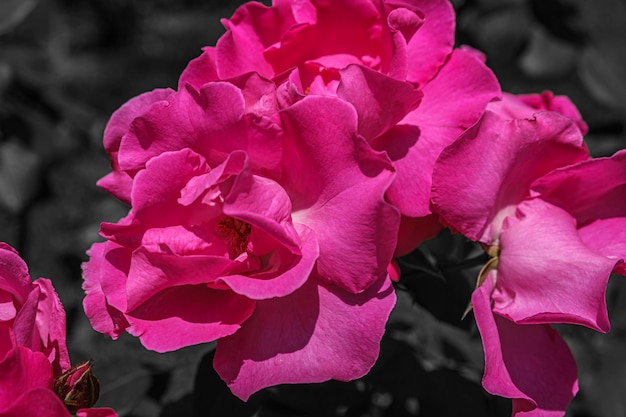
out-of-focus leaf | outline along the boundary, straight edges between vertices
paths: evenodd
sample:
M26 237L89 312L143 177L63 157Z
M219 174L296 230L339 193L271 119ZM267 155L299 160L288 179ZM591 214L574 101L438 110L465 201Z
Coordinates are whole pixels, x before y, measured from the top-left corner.
M626 29L618 39L594 44L589 46L583 51L580 64L580 75L588 90L596 99L605 104L619 109L624 113L626 110L626 76L626 45L622 42L626 37Z
M152 376L150 371L145 367L138 363L123 359L122 354L112 360L105 362L101 361L95 363L95 369L101 385L100 398L97 404L101 406L105 406L114 408L120 417L128 416L132 413L145 396L152 383Z
M617 109L624 113L626 109L626 77L626 45L624 41L626 34L626 3L621 0L598 0L591 2L583 0L568 0L576 4L579 10L578 14L579 26L586 32L585 36L589 39L582 52L579 69L582 80L589 91L600 102Z
M611 417L626 415L626 398L623 393L626 385L626 361L624 361L624 353L626 349L626 341L621 339L604 335L604 337L595 338L596 344L584 346L578 341L569 341L578 363L580 392L572 404L568 416Z
M30 14L37 4L37 0L2 0L0 3L0 35L1 35L10 31L17 26Z
M213 363L214 351L211 351L202 358L197 369L193 397L193 401L194 417L209 416L224 416L241 417L245 416L250 417L254 415L260 407L260 399L264 394L263 392L253 395L248 402L243 402L232 394L226 385L219 377L213 368Z
M40 158L34 153L21 145L11 142L0 144L0 205L8 209L13 212L20 212L36 193L38 189Z
M543 27L537 26L531 32L529 44L522 54L519 60L520 67L527 76L534 78L550 78L563 77L574 70L577 54L576 47L572 44L557 38L549 33Z

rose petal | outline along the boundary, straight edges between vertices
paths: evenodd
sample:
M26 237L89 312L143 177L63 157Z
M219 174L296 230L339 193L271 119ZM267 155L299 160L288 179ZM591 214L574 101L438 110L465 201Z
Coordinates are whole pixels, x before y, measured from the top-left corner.
M250 2L238 8L229 20L223 19L222 23L226 29L226 33L220 37L216 45L216 56L219 75L224 78L234 77L249 72L254 71L267 78L273 78L275 73L270 63L266 61L264 54L266 47L279 41L281 34L290 26L296 23L290 13L285 13L284 8L272 8L256 3Z
M443 227L440 223L436 214L432 214L424 217L413 218L401 215L401 219L398 236L398 240L395 251L394 256L398 257L406 255L413 251L423 242L436 236L441 231Z
M626 265L623 260L626 260L626 216L620 218L600 219L581 227L578 231L580 238L589 248L597 253L610 259L621 261L616 266L613 272L626 275Z
M13 298L15 298L15 305L4 305L5 311L1 314L7 317L14 317L16 307L20 307L26 300L33 287L26 263L19 255L16 250L4 243L0 243L0 292L5 292Z
M254 314L237 333L219 341L214 360L214 368L238 397L246 401L251 394L265 387L283 383L321 382L330 379L345 381L357 378L368 372L378 356L380 342L386 321L395 301L395 296L389 280L386 276L361 294L351 294L333 286L328 286L313 278L304 286L287 297L260 301Z
M270 269L243 275L230 274L219 278L217 282L224 282L235 292L255 300L267 299L273 297L284 297L301 287L307 280L312 272L319 255L319 249L317 240L312 232L303 225L298 225L302 241L302 247L298 249L301 255L296 255L282 251L276 251L270 259Z
M398 123L409 112L419 106L423 93L408 83L399 81L362 66L356 65L351 65L340 71L341 79L337 92L338 96L349 102L356 108L358 116L358 132L368 140L374 139Z
M34 283L39 289L39 296L36 320L37 331L39 335L38 346L31 346L32 350L40 351L47 355L49 360L52 364L55 375L59 374L67 370L71 367L69 356L66 343L66 314L62 304L50 280L43 278L39 278Z
M378 55L382 47L382 19L375 5L371 2L353 1L346 2L329 2L321 4L316 4L316 13L305 16L307 20L302 19L301 24L293 26L272 43L265 42L270 47L265 50L264 57L272 65L275 74L279 74L304 62L337 55L348 55L359 58L365 65L364 58ZM320 39L329 40L321 43Z
M107 153L111 159L112 172L98 181L97 185L109 192L122 201L130 203L130 192L132 185L132 179L128 174L120 169L118 161L118 153L122 138L129 130L133 120L148 111L151 106L156 103L165 101L174 91L170 89L155 89L153 91L141 94L131 99L114 112L111 117L105 128L104 135L104 146Z
M294 221L308 226L313 230L319 243L320 255L317 264L317 270L324 279L353 292L362 291L384 274L392 256L397 234L399 218L397 211L383 200L383 196L393 177L388 160L382 155L373 151L356 133L356 113L350 105L336 98L310 96L297 103L282 113L286 133L284 177L283 185L292 199Z
M407 80L416 83L422 86L436 75L439 69L444 63L451 52L454 44L455 22L455 15L451 2L442 0L421 0L417 2L409 0L393 0L385 2L394 8L403 7L417 12L424 17L424 22L410 39L407 47L409 67Z
M169 226L175 224L184 224L188 210L183 210L178 201L182 191L191 178L207 173L210 169L203 157L189 149L183 149L175 152L166 152L151 159L147 164L145 169L138 173L135 179L131 196L134 219L141 219L142 228ZM107 228L103 228L104 233Z
M233 263L227 256L186 255L182 256L175 253L159 252L150 252L146 247L141 247L133 251L131 264L127 280L126 289L128 310L134 309L151 297L161 291L173 286L186 285L194 285L213 282ZM172 231L172 235L176 235L176 231Z
M43 388L51 390L53 382L52 366L44 354L40 352L33 352L29 348L21 346L17 346L9 351L0 364L0 406L0 410L7 408L10 409L11 405L23 395L38 388Z
M579 130L570 119L553 112L537 113L534 119L525 119L506 121L488 110L478 123L442 152L434 169L432 195L433 203L446 224L471 239L489 244L497 244L503 218L514 213L515 206L528 196L530 185L534 180L559 167L587 159L588 155Z
M579 324L604 332L610 330L606 308L605 293L608 280L617 261L599 255L588 248L578 236L575 220L566 212L541 200L534 199L525 202L518 206L516 218L506 218L501 237L501 253L499 259L496 290L493 295L495 312L519 324L566 323Z
M454 51L436 77L423 87L424 98L418 108L406 116L399 125L380 138L372 142L375 149L387 151L397 171L396 179L387 193L387 199L405 215L411 217L422 217L431 214L430 201L433 170L436 160L442 150L479 119L489 101L499 96L499 86L493 73L472 53L464 49Z
M609 157L592 159L556 170L537 180L533 185L533 195L538 195L543 199L566 210L574 216L580 225L585 225L598 219L605 219L617 217L626 217L626 150L622 150Z
M526 104L538 110L545 110L554 111L568 117L574 121L580 129L582 134L585 135L588 133L588 126L582 119L581 115L576 107L567 96L555 96L551 91L545 91L540 94L530 94L517 96L517 98Z
M90 260L83 264L83 290L87 293L82 303L85 313L94 329L115 339L129 326L122 313L126 308L126 285L127 275L130 265L130 251L112 242L104 243L95 243L87 252ZM117 308L111 305L110 300L119 307ZM108 292L103 291L103 283Z
M171 287L157 294L135 309L126 314L130 325L128 332L138 337L146 348L160 352L172 351L186 346L213 341L219 338L232 334L238 330L241 324L253 313L255 302L227 290L218 290L199 285L184 285Z
M229 193L225 198L223 208L224 214L244 221L253 226L261 229L294 253L299 254L300 248L300 240L293 226L291 217L292 209L290 198L280 184L270 179L250 174L250 170L245 170L235 181Z
M37 388L29 391L23 395L19 396L10 402L10 406L5 409L0 409L3 417L29 417L33 416L60 417L72 417L65 406L52 389L47 388Z
M576 364L569 349L557 332L547 325L519 325L491 312L490 294L493 288L493 275L490 275L480 288L474 291L472 298L473 310L483 343L485 355L485 369L482 382L484 389L493 394L513 399L513 415L540 417L559 417L564 415L567 406L578 390Z
M239 88L229 82L213 82L204 85L197 91L190 86L170 96L166 102L157 103L144 114L134 121L130 131L123 139L120 145L119 162L122 169L132 174L144 168L148 160L165 152L189 148L203 156L211 166L218 166L235 150L247 150L252 168L262 173L275 173L281 154L281 140L278 127L269 118L253 114L246 114L247 109L244 94Z
M187 85L191 85L198 91L205 83L216 81L220 79L218 72L216 60L216 49L213 47L204 47L202 50L202 54L189 62L179 78L178 86L178 90L184 89Z

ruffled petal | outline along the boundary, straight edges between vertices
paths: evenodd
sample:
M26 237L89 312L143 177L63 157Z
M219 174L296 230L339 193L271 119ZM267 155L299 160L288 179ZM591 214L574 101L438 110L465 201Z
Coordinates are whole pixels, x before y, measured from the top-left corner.
M374 152L356 132L357 117L354 108L340 99L310 96L297 103L282 113L287 138L283 185L292 199L294 222L305 224L314 231L320 247L320 256L317 263L317 270L324 279L353 292L362 291L384 274L393 254L398 230L399 216L396 210L384 201L383 196L393 177L388 159L384 155Z
M247 400L251 394L265 387L285 383L321 382L331 379L346 381L360 377L367 373L377 358L386 320L395 302L395 297L389 278L385 277L360 294L351 294L312 278L306 285L287 297L260 301L254 314L237 333L219 341L214 360L214 368L239 399Z
M443 0L421 0L417 2L408 0L389 0L385 2L393 7L403 7L417 12L424 17L424 22L410 39L407 46L409 67L407 76L407 80L423 86L435 76L450 54L454 45L455 23L455 15L451 2Z
M98 181L97 185L109 192L122 201L128 203L130 202L130 193L132 186L132 178L125 172L120 169L118 159L118 153L122 137L127 134L134 119L145 113L153 104L165 101L174 91L170 89L156 89L154 90L137 96L128 101L113 113L105 128L104 135L104 146L107 153L111 159L112 172Z
M382 48L382 19L375 5L371 2L349 0L338 2L313 3L315 8L307 13L298 13L298 24L291 26L274 44L269 44L264 53L264 57L272 66L276 75L309 61L327 61L334 56L348 56L356 57L363 64L373 64L372 60L377 58ZM298 2L304 4L310 2Z
M398 235L398 239L395 251L394 256L403 256L408 254L414 250L423 242L436 236L441 231L443 227L439 221L437 214L432 214L424 217L414 218L405 216L401 216L401 220Z
M219 338L232 334L238 330L240 326L254 311L255 302L227 290L219 290L200 285L184 285L171 287L155 295L135 309L126 314L130 325L128 332L138 337L146 348L160 352L172 351L186 346L213 341Z
M72 417L63 403L51 388L36 388L16 398L10 402L10 406L5 409L0 407L0 412L3 417L39 417L43 416L50 417Z
M358 132L368 140L374 139L398 123L409 112L418 106L423 96L422 92L409 83L399 81L362 66L358 65L351 65L340 71L341 79L337 92L338 96L352 104L358 112Z
M133 210L131 214L133 219L140 219L143 229L154 227L164 227L177 224L185 224L188 214L188 210L184 210L179 202L181 192L192 178L197 177L210 171L205 159L201 156L189 149L183 149L178 151L166 152L151 159L147 164L145 169L138 173L135 179L131 198ZM106 233L106 229L104 226L102 231Z
M300 256L278 250L269 258L270 265L269 269L244 275L231 274L219 278L217 282L223 282L235 292L255 300L260 300L275 297L284 297L298 289L309 279L319 255L319 246L313 233L303 225L298 225L303 245L299 248Z
M50 280L43 278L39 278L34 283L39 289L39 297L37 309L36 323L38 336L37 344L30 347L35 351L40 351L44 353L52 364L55 376L69 369L71 365L66 343L66 314L62 304Z
M27 297L33 288L27 265L15 249L0 241L0 292L6 292L14 301L0 304L0 308L4 311L0 315L8 319L15 318L16 308L20 308L22 304L26 302Z
M141 116L134 121L130 131L122 140L118 157L121 168L132 175L143 168L150 159L165 152L189 148L204 157L211 167L219 165L235 150L247 151L253 171L275 175L281 156L281 140L279 127L266 116L248 113L250 103L246 103L246 94L230 82L213 82L203 85L198 91L190 86L169 97L167 101L157 103Z
M93 328L97 331L105 334L115 339L128 328L128 323L122 313L126 308L126 285L127 275L130 265L130 252L125 248L112 242L96 243L87 251L90 260L83 264L83 289L86 293L83 303L83 308Z
M39 388L43 388L51 390L53 383L52 366L44 354L40 352L33 352L28 347L18 346L8 352L0 364L0 411L12 404L24 394Z
M626 265L624 262L626 259L626 217L619 218L599 219L582 227L578 230L578 234L587 247L599 254L613 260L617 260L618 262L613 272L626 275Z
M484 388L490 393L513 399L513 416L546 417L562 417L567 406L578 390L576 365L570 350L557 332L548 325L518 325L496 314L492 313L490 295L493 288L493 275L490 275L482 286L473 293L472 300L474 313L483 343L485 355L485 369L482 382Z
M532 187L533 194L567 211L577 220L580 237L587 246L601 255L618 260L626 260L626 236L624 231L626 224L626 151L620 151L610 157L593 159L556 170L537 180ZM626 271L626 266L621 262L614 271L623 275Z
M273 67L265 58L264 54L267 47L279 41L281 35L290 26L296 23L293 17L286 13L283 7L268 7L261 4L251 2L239 7L230 19L221 21L226 29L226 33L220 37L216 45L216 57L219 75L223 78L234 77L249 72L254 71L267 78L273 78L275 74Z
M437 76L423 87L424 98L418 108L406 116L399 125L372 143L376 149L386 151L392 160L397 172L396 179L388 191L387 198L393 204L405 215L412 217L422 217L431 213L430 202L433 168L438 157L442 150L479 119L489 101L500 95L498 83L492 72L471 52L465 49L454 51Z
M537 180L532 186L533 194L569 212L578 222L582 226L599 219L626 217L626 150L622 150L610 157L590 159L573 165L556 170Z
M525 202L518 206L516 219L511 217L505 220L501 238L501 253L499 258L496 289L493 294L494 312L519 324L566 323L583 325L604 332L610 330L606 307L605 295L608 279L617 262L592 251L582 242L577 232L575 220L566 212L541 200L534 199Z
M206 83L216 81L220 79L218 72L216 58L216 47L204 47L202 50L202 54L189 62L179 78L178 86L178 90L183 90L188 84L198 90Z
M479 122L443 151L434 169L432 194L433 203L446 225L474 240L496 245L503 219L515 213L515 206L528 197L531 183L536 179L559 167L571 164L588 158L588 153L583 143L580 131L570 119L553 112L537 113L534 119L504 120L488 110Z

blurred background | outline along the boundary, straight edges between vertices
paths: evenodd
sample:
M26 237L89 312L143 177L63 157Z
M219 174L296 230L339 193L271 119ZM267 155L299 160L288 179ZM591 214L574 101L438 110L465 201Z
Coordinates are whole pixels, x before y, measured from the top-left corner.
M178 77L189 60L199 55L201 46L214 44L223 31L218 19L229 16L242 1L216 0L88 0L0 0L0 239L16 247L29 265L32 277L49 277L53 282L68 313L68 343L73 362L93 358L101 386L100 406L113 406L121 417L222 416L486 416L510 416L510 401L485 394L480 385L483 363L482 345L471 315L460 321L478 272L476 246L460 237L443 233L400 261L404 275L398 286L398 304L390 320L378 363L366 377L349 383L334 382L267 388L244 403L233 397L211 368L213 343L166 354L147 353L132 336L114 342L92 330L82 311L81 265L86 259L85 251L97 239L100 221L117 221L129 209L95 186L95 182L109 171L109 161L102 148L102 132L110 114L132 96L159 87L176 87ZM457 0L457 41L482 50L506 92L529 93L547 90L570 96L591 128L585 140L594 156L606 156L626 146L626 2L622 0ZM568 410L569 417L626 417L626 282L618 276L611 278L607 298L613 330L606 335L571 326L558 326L578 361L581 391Z

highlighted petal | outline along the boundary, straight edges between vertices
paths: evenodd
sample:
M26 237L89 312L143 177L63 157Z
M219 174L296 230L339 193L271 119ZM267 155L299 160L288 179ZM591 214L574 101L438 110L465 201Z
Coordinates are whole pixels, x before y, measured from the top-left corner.
M327 286L313 277L301 288L289 296L258 302L254 315L246 322L238 332L219 341L214 360L214 367L223 380L228 384L234 394L245 401L256 391L269 386L286 383L322 382L331 379L346 381L361 377L368 372L377 358L386 320L395 302L395 296L388 277L384 277L360 294L351 294L333 286Z
M335 98L308 96L282 113L286 135L284 176L282 182L292 201L294 222L304 224L314 231L319 244L320 256L317 262L317 270L322 278L352 292L360 292L384 275L393 255L398 229L399 213L384 200L384 193L393 179L392 167L384 154L376 152L356 133L357 116L353 107L342 100Z
M516 205L529 196L531 182L557 168L587 159L588 155L579 128L568 118L553 112L537 113L534 119L505 120L488 110L479 122L465 133L454 143L444 150L436 164L433 177L433 203L446 224L473 240L489 244L496 244L505 217L514 214Z
M617 261L597 254L586 246L578 235L575 220L566 212L541 200L533 199L518 206L517 217L505 219L501 240L496 289L493 294L494 312L515 322L528 324L561 323L579 324L604 332L610 330L606 307L605 294L607 282Z
M226 290L216 290L200 285L173 286L159 293L126 315L130 324L128 332L138 337L146 348L160 352L172 351L190 345L209 342L233 333L237 331L242 323L253 313L255 302Z
M488 102L499 96L500 90L495 75L469 50L455 50L435 78L423 87L424 96L419 106L402 120L401 124L389 130L386 134L372 142L373 148L387 152L397 171L396 179L387 193L388 200L397 207L404 215L412 217L422 217L431 214L431 188L434 165L441 152L480 118Z
M513 416L546 417L562 417L567 406L578 390L576 365L570 350L557 332L548 325L522 325L516 324L492 312L490 296L493 286L493 274L473 293L472 300L476 320L483 342L485 357L485 369L482 382L485 389L493 394L513 399Z

